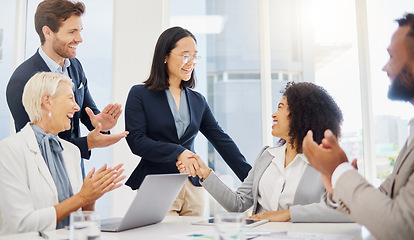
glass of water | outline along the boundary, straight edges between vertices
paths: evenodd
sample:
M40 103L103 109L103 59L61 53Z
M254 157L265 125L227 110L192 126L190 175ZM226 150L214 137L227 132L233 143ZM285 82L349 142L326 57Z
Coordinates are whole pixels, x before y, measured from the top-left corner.
M227 212L223 213L217 213L214 219L214 223L216 231L216 240L244 240L245 238L243 230L243 228L245 224L245 219L244 221L245 215L242 213Z
M70 240L100 240L100 219L98 214L93 211L79 211L77 212L72 212L70 215Z

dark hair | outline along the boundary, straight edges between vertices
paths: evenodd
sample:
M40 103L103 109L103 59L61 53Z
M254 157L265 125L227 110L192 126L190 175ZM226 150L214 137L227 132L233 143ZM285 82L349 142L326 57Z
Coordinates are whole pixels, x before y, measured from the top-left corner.
M150 76L144 83L149 89L158 91L167 89L169 86L168 80L169 78L167 65L164 63L166 56L170 54L171 50L175 48L177 42L181 39L185 37L191 36L197 44L195 36L189 31L180 27L173 27L164 31L159 37L155 47L153 59L151 69ZM194 88L196 79L194 71L192 71L191 78L187 81L181 81L181 88Z
M414 58L414 14L410 13L405 13L403 17L395 20L399 25L399 27L408 26L410 27L410 29L407 34L406 36L410 38L406 38L407 40L406 45L407 43L407 48L410 58Z
M303 139L309 130L313 130L313 136L315 141L320 144L324 136L324 131L329 128L335 136L340 137L340 126L343 121L343 116L341 110L333 99L324 88L309 82L299 82L301 83L288 82L283 95L287 98L287 102L289 111L290 126L290 130L288 134L291 138L289 143L296 148L297 153L302 153L302 145ZM281 139L280 143L285 143L285 140Z
M71 17L73 15L82 16L85 10L85 5L81 2L77 2L75 3L68 0L45 0L40 3L37 8L35 15L35 28L40 38L41 44L43 45L45 41L45 38L42 30L43 26L48 26L52 31L56 33L59 29L64 21Z

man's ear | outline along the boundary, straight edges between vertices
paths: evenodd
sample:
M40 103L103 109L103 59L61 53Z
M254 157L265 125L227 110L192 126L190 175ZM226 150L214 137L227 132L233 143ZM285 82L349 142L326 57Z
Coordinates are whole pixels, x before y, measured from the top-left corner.
M49 39L53 36L52 35L53 32L52 31L49 27L45 25L45 26L42 27L42 31L45 38L45 39Z

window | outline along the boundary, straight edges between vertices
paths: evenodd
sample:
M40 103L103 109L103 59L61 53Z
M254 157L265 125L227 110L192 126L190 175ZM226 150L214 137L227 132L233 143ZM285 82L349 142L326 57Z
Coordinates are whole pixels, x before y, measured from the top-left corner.
M408 131L407 120L414 116L412 107L405 103L390 102L386 97L388 78L381 70L388 58L386 50L391 35L398 25L392 22L406 11L414 11L408 0L399 0L397 4L384 1L366 1L367 10L357 13L356 9L362 8L355 1L303 0L291 1L268 1L270 42L271 64L271 89L272 111L275 111L283 89L288 81L308 81L323 86L334 98L342 110L344 117L342 128L341 144L349 159L358 158L359 171L363 174L369 169L374 174L367 179L377 185L391 172L393 163L407 136ZM261 119L268 118L260 109L260 80L259 17L258 1L223 1L209 0L201 1L171 0L171 26L179 25L195 33L198 38L198 45L204 58L202 64L197 65L197 74L200 86L195 89L206 95L217 119L226 132L234 139L251 164L262 146L261 136L266 133L261 128ZM231 171L209 145L208 152L209 164L221 173L221 178L231 187L236 188L239 184L232 175ZM363 65L360 61L371 61L370 68L364 68L364 72L371 72L371 82L362 75L360 70ZM359 48L365 44L369 47L369 59L361 59ZM373 120L363 114L362 105L372 103L372 108L363 111L373 112ZM369 32L358 32L358 27L362 24L367 24ZM365 158L370 155L370 146L374 146L374 157ZM373 126L373 133L369 131L362 126ZM366 42L360 37L365 34L369 35ZM367 83L370 89L360 87ZM209 28L204 27L205 22L209 22ZM201 147L207 143L199 141ZM373 92L370 100L369 91Z
M197 64L196 71L198 82L195 90L201 92L207 99L214 115L222 128L235 142L248 161L252 164L262 147L261 118L259 39L257 1L247 0L239 0L236 5L233 1L207 1L171 0L171 26L180 26L189 30L196 36L199 54L204 58ZM200 156L218 173L223 181L231 188L237 188L240 184L239 180L210 144L199 134L195 149Z
M15 39L15 27L16 29L15 17L14 17L17 11L17 2L11 1L1 0L0 3L1 6L0 11L0 96L2 96L0 99L0 139L3 139L9 136L12 130L14 133L14 128L11 127L11 116L6 100L6 88L10 77L13 71L14 67L15 52L14 52L16 40Z
M399 25L394 20L403 16L404 12L414 12L414 8L411 1L407 0L401 0L392 3L388 1L382 0L377 1L367 0L368 28L370 52L372 92L372 101L374 121L375 151L375 158L372 163L375 164L376 176L374 183L376 186L383 181L391 172L400 149L402 148L408 136L409 132L408 121L414 117L414 107L409 103L392 101L387 98L387 92L390 81L386 73L381 70L388 60L389 56L386 50L390 42L392 35Z

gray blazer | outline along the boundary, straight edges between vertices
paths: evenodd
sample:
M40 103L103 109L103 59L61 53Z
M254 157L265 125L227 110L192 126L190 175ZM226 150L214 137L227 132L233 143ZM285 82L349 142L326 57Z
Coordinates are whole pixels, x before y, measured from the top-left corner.
M244 212L253 206L253 213L256 214L258 207L258 185L262 175L272 161L273 157L268 151L268 147L264 147L255 162L253 167L240 187L234 192L221 181L213 171L210 174L201 184L227 211L234 212ZM329 208L321 201L321 197L325 192L321 179L320 173L315 170L309 164L305 169L296 191L293 206L290 207L291 222L350 222L349 218Z
M407 142L401 150L394 167L393 171L381 185L378 190L369 184L356 170L350 170L344 173L338 180L336 184L333 196L333 200L339 203L338 209L349 216L354 221L367 227L374 236L379 239L414 239L414 233L414 141L407 148Z

